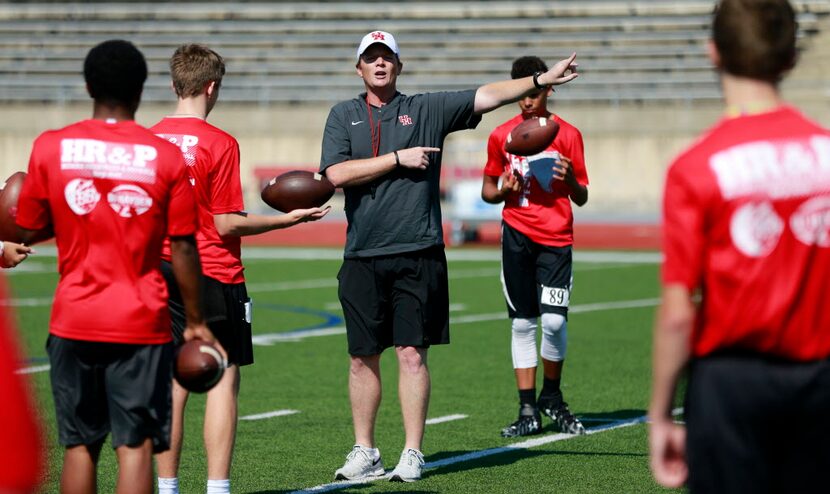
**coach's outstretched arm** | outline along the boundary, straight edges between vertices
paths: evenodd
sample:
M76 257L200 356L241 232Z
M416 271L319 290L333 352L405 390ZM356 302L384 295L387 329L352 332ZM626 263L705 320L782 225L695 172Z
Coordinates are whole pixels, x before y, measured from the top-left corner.
M475 95L474 110L477 115L489 112L506 104L517 101L523 97L546 86L560 85L579 77L576 71L577 65L574 61L577 56L575 52L571 56L558 62L549 70L537 76L533 76L496 82L479 87Z

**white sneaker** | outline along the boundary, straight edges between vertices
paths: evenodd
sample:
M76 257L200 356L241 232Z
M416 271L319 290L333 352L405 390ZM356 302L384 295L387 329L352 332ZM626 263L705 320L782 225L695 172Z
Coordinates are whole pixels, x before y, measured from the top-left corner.
M356 444L347 456L344 466L335 472L335 480L355 480L370 477L376 477L384 475L385 471L382 465L380 454L378 452L377 459L373 458L372 450Z
M399 482L413 482L421 479L422 468L425 462L423 454L418 450L411 448L407 448L402 453L398 464L390 475L389 480Z

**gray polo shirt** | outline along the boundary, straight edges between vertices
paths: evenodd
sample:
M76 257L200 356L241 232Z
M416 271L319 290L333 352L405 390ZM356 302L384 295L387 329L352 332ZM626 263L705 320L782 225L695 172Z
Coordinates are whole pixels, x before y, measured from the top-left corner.
M344 188L348 227L344 258L354 258L404 253L444 244L439 192L439 184L442 153L429 153L430 162L426 170L397 168L370 183ZM474 113L475 90L431 93L408 96L398 93L386 106L371 108L376 137L378 121L380 124L380 142L378 156L394 151L418 146L443 148L445 136L454 131L475 128L482 118ZM357 98L337 104L330 110L323 137L320 170L323 174L329 166L349 160L371 158L373 153L366 96L364 92Z

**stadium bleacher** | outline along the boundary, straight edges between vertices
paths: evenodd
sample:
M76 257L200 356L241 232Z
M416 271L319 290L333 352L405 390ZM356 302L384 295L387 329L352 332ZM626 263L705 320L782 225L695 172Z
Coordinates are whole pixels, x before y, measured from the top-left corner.
M166 61L176 46L184 42L206 42L227 57L230 75L224 82L222 100L263 104L294 102L334 102L354 96L355 76L348 60L354 57L354 42L369 29L391 30L402 44L406 75L400 89L409 93L470 87L502 78L517 49L529 53L566 55L577 50L588 77L567 90L569 101L611 102L678 100L696 101L720 98L716 79L704 55L712 1L693 0L649 1L589 0L577 2L561 1L494 2L478 1L376 3L372 2L277 3L7 3L0 5L0 102L68 102L88 100L79 73L84 54L97 42L115 37L133 40L147 55L151 74L145 89L144 101L170 101ZM825 0L794 1L799 11L800 36L803 42L820 31L820 19L830 13L830 3Z

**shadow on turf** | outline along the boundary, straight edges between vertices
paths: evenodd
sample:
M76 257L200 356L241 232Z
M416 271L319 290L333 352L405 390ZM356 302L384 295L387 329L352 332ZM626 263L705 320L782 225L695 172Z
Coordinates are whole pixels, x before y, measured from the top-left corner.
M474 461L456 463L429 470L425 476L440 475L486 467L507 465L528 458L544 456L567 455L602 456L629 457L645 457L649 455L645 452L592 452L557 450L550 451L523 449L517 449L479 458ZM627 409L610 412L588 413L578 413L579 417L589 423L584 424L589 430L595 426L601 426L611 422L632 420L642 417L646 414L646 410L636 409ZM427 463L471 453L475 451L444 451L427 457ZM543 434L555 433L554 429L547 419L543 419ZM513 443L540 436L529 436L512 440L505 439L501 446L508 446Z
M588 413L575 413L580 419L590 421L588 422L599 421L607 421L609 422L621 420L629 420L641 417L647 414L647 410L635 409L627 409L610 412ZM590 424L586 424L586 427L590 428ZM545 419L543 423L547 423Z
M502 466L514 463L521 460L534 457L564 455L601 456L622 457L647 457L648 453L628 452L591 452L562 450L548 451L525 449L517 449L479 458L474 461L461 462L424 471L424 478L440 475L495 466ZM638 409L628 409L611 412L583 413L577 415L582 419L586 419L593 422L585 425L589 430L594 423L622 421L634 419L644 416L647 411ZM428 463L475 452L476 451L445 451L431 455L426 458ZM431 494L438 494L438 491L428 490L421 490L414 486L405 490L382 491L386 494L401 494L408 493ZM372 488L374 483L358 484L336 490L346 494ZM296 490L267 490L252 492L248 494L287 494ZM545 424L543 434L554 433L553 428L547 420L543 419ZM508 446L517 440L506 440L499 446ZM522 440L540 436L530 436L517 439Z
M614 412L582 413L578 413L574 414L585 424L585 427L589 429L595 425L604 422L615 422L619 420L631 420L639 418L643 416L647 413L645 410L618 410ZM548 424L547 419L543 419L541 423ZM547 424L545 427L547 433Z

